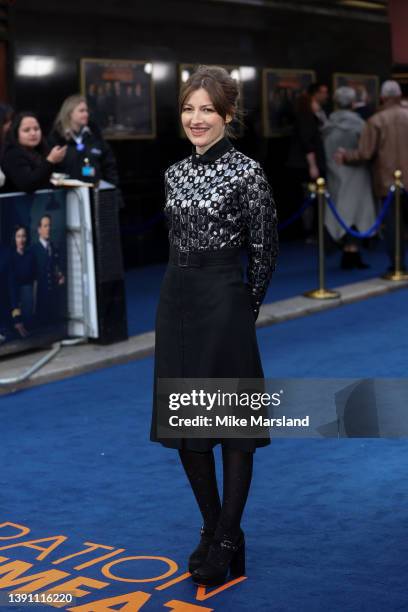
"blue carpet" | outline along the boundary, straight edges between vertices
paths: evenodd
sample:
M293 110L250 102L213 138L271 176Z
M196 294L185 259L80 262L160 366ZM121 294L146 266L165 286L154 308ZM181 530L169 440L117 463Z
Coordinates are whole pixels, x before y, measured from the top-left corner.
M274 275L266 296L265 303L279 300L301 294L318 286L318 274L317 245L307 245L302 242L281 243L277 270ZM154 329L154 320L161 282L165 268L165 264L147 266L126 271L126 284L128 319L129 334L134 335ZM339 266L341 254L337 251L327 256L326 263L327 287L333 287L377 277L384 273L389 263L382 243L378 243L372 250L363 251L363 259L372 266L365 270L341 270Z
M170 579L183 574L187 557L196 543L201 519L175 452L148 441L151 408L152 358L1 397L2 429L0 457L1 523L8 521L31 528L29 535L9 541L5 537L17 534L15 528L0 528L0 557L33 563L27 574L57 569L70 574L63 581L80 576L109 583L104 588L86 587L93 594L77 600L77 605L138 590L152 596L140 609L150 611L175 609L169 602L176 600L196 605L182 610L322 612L391 612L408 609L406 582L408 559L408 524L406 506L406 442L402 440L279 440L256 453L254 477L243 524L247 537L247 579L201 602L195 599L197 591L188 579L160 591L154 588L166 580L145 581L169 569L165 561L133 559L111 567L113 575L141 582L123 582L100 573L103 563L76 571L75 566L119 548L126 550L116 557L165 556L180 566ZM407 351L406 312L407 290L259 330L259 338L266 376L405 376ZM1 550L4 546L28 539L47 538L60 534L68 538L41 561L35 559L41 551L22 547ZM57 560L85 549L84 541L110 547L53 564ZM119 601L111 607L86 607L87 612L120 610ZM0 594L6 589L0 563ZM27 607L17 606L13 610L27 612ZM49 610L49 605L34 609Z

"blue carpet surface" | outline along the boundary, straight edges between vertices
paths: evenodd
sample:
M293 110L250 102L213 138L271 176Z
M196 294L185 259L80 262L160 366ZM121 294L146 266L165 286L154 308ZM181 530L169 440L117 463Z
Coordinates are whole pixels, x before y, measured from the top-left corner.
M138 591L148 599L145 604L122 609L150 611L177 609L176 601L196 606L179 608L191 612L207 610L311 612L367 612L408 610L406 575L408 567L408 517L406 499L406 440L278 440L256 453L254 477L243 523L247 538L247 579L220 592L210 589L211 598L196 600L202 593L187 579L159 591L156 587L185 572L185 561L198 539L200 516L175 451L149 442L153 362L151 358L0 397L2 421L0 457L1 523L9 522L28 527L32 531L23 537L7 540L18 533L16 527L0 527L0 556L33 564L25 571L32 574L57 569L68 574L58 584L79 576L107 583L101 590L83 586L92 594L77 600L77 605ZM407 289L395 293L259 330L259 339L266 377L405 376L408 341L406 331ZM169 570L167 562L155 559L129 559L111 567L113 579L100 571L107 561L82 569L73 569L81 563L118 549L126 549L116 557L166 557L179 566L170 578L147 580ZM9 544L60 535L68 538L40 561L40 550L21 546L3 549ZM86 549L85 541L108 547L54 564L58 560ZM115 600L110 606L78 608L86 612L120 610L125 603ZM11 589L4 580L0 563L0 595ZM216 456L219 470L221 450L217 447ZM27 612L27 605L11 609ZM50 610L44 604L33 609ZM50 546L50 541L33 546Z

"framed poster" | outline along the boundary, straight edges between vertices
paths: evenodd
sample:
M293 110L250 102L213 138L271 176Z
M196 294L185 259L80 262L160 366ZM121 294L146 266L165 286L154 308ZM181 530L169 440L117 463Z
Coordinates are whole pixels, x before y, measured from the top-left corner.
M333 94L337 88L344 86L352 87L356 92L357 98L356 100L357 106L363 106L368 108L368 114L372 114L377 109L379 102L379 77L375 75L339 73L335 73L333 76Z
M285 136L291 133L294 122L294 104L297 97L302 93L307 90L308 86L316 80L316 75L313 70L293 69L283 69L267 68L263 70L263 115L264 137L280 137Z
M81 93L87 98L92 117L102 130L105 139L151 139L156 137L155 97L152 74L153 68L152 63L147 61L121 60L82 58L80 64L81 86Z
M243 111L243 89L241 75L241 68L237 65L229 65L217 64L216 66L226 69L230 76L238 82L239 88L239 94L238 107L241 112ZM197 69L201 64L180 64L179 69L179 81L180 87ZM239 121L233 121L231 125L235 133L240 137L242 137L244 132L244 127ZM185 133L180 123L180 131L183 138L185 138ZM213 64L204 64L207 66L213 66Z

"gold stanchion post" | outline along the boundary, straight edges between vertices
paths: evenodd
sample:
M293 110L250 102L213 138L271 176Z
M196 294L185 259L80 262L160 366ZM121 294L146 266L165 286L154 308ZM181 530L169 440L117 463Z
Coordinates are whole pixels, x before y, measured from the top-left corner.
M326 199L325 190L325 178L318 178L316 182L317 187L318 207L318 236L319 258L319 288L304 293L304 296L315 299L335 299L340 297L340 293L336 291L327 289L325 287L325 255L324 232L324 216Z
M408 280L408 274L401 266L401 240L402 234L401 229L401 200L402 178L402 173L399 169L394 172L395 202L395 208L394 206L395 214L395 270L384 275L385 279L393 281L404 281Z

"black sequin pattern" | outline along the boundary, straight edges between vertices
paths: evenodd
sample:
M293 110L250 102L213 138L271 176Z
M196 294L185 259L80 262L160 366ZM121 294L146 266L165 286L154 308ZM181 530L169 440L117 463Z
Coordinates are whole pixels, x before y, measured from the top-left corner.
M260 165L234 148L231 148L217 159L200 163L198 157L193 155L171 166L165 173L166 201L165 212L169 228L169 243L182 251L196 251L215 250L227 248L246 248L248 253L248 264L247 275L254 311L256 315L263 300L273 271L278 251L277 221L276 208L269 184Z

